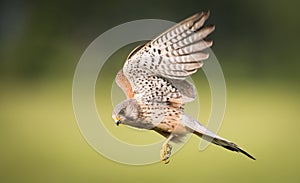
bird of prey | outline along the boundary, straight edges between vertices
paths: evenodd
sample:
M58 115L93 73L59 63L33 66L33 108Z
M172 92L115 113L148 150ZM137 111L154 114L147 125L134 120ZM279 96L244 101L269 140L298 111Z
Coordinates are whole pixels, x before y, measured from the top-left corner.
M207 40L207 36L214 32L215 26L204 26L205 21L209 18L209 11L195 14L172 27L151 41L134 49L129 55L123 67L118 73L116 77L116 81L118 85L124 92L128 98L114 107L112 117L117 125L121 124L143 129L153 130L166 138L166 140L162 147L160 155L162 162L167 163L169 162L172 147L169 142L180 142L180 139L189 133L193 133L206 140L232 151L240 152L254 160L256 159L237 145L215 134L207 129L196 120L184 113L184 104L193 101L196 97L195 88L186 78L196 72L203 65L203 61L207 59L210 55L205 51L212 46L212 41Z

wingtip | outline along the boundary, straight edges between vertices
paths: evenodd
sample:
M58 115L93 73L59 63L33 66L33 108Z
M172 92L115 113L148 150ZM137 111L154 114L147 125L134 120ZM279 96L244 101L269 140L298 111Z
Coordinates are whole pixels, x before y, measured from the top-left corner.
M210 10L206 10L208 11L204 11L204 14L207 16L211 15L210 14Z
M201 17L205 17L205 19L209 19L208 18L210 15L210 10L205 10L207 11L202 11L198 13Z
M204 19L207 19L210 15L210 10L205 10L207 11L202 11L198 12L191 16L192 17L207 17Z
M214 43L214 41L213 40L209 40L207 41L206 41L209 47L211 47Z
M206 27L210 28L208 29L211 29L212 33L215 29L215 25L210 25Z

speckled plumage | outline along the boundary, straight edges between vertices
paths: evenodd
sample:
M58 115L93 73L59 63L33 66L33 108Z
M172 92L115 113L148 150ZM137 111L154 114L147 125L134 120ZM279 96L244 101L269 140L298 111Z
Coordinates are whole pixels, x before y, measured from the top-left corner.
M167 143L169 140L176 141L180 141L180 138L186 134L192 132L200 137L231 150L243 153L254 160L253 157L241 149L235 144L212 133L194 119L184 114L184 104L193 100L197 97L194 87L186 78L196 72L203 65L203 61L209 57L206 49L212 46L212 41L205 40L209 34L214 31L214 26L202 26L209 16L209 12L201 12L181 22L160 35L155 39L144 45L137 47L128 57L123 67L119 72L116 78L118 84L126 94L128 99L122 103L117 105L113 112L113 117L119 125L119 123L139 128L150 129L155 131L168 138ZM162 159L165 160L169 158L169 154L165 158L165 153ZM166 147L168 147L168 153L170 147L166 142Z

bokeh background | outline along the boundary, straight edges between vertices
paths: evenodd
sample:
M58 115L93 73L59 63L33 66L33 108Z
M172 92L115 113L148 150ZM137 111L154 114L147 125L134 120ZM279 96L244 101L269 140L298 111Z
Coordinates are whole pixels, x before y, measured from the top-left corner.
M299 12L300 2L296 0L279 1L267 0L241 1L237 0L217 1L192 0L178 1L153 1L123 0L97 1L39 1L35 3L23 1L7 1L0 2L0 171L0 182L142 182L296 182L300 181L299 168L300 164L299 127L300 92L299 79L299 48L300 16ZM72 110L72 81L74 72L81 55L89 44L102 33L108 29L128 21L147 18L163 19L177 22L199 11L211 9L211 16L208 23L216 25L216 30L210 37L214 42L213 50L223 69L227 85L227 105L225 117L219 134L239 144L256 157L256 161L250 160L241 155L232 153L212 145L203 152L198 151L199 139L193 136L181 151L173 156L170 164L164 165L160 163L144 166L131 166L119 164L105 158L96 152L89 146L80 133ZM129 131L124 127L116 128L110 117L112 106L107 104L105 108L98 105L100 111L104 110L107 114L104 118L107 127L112 133L135 143L147 142L162 138L152 132ZM193 76L200 92L201 110L200 120L205 124L209 116L210 108L210 94L204 74L200 71ZM112 79L134 44L132 44L112 56L105 70L101 73ZM101 92L111 88L111 80L97 82L97 92L96 97L98 102L110 96Z

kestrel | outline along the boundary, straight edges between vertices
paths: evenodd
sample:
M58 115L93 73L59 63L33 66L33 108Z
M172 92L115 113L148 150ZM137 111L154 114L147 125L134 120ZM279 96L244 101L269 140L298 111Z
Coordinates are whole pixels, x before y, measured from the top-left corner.
M168 163L172 147L168 142L180 142L181 138L189 133L193 133L206 140L230 150L242 153L255 161L255 158L240 148L234 143L220 137L207 129L196 120L184 113L184 104L193 101L196 97L195 88L186 78L196 72L203 65L203 61L207 59L209 55L206 51L207 48L211 47L213 42L205 39L214 31L215 26L203 26L209 16L209 12L200 12L186 19L169 29L153 40L134 49L129 55L123 67L118 73L116 77L116 81L119 86L127 96L127 100L120 103L115 107L112 113L112 117L117 125L122 124L142 129L153 130L167 138L161 150L161 159L164 163Z

